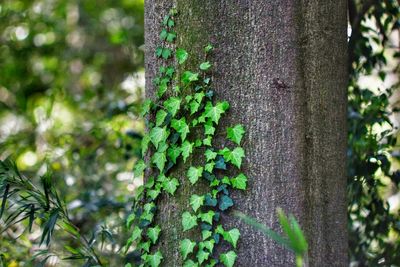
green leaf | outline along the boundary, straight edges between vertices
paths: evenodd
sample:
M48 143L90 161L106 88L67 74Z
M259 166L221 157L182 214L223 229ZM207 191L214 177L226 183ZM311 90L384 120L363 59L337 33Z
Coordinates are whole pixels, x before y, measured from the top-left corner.
M151 141L157 150L158 147L160 142L165 142L169 135L169 131L165 128L167 127L160 128L162 127L155 127L152 129L151 130L149 135Z
M224 231L222 235L223 235L224 240L225 240L231 244L232 244L235 249L237 245L237 242L240 236L240 231L236 228L234 228L228 231Z
M153 104L153 102L149 99L148 99L144 101L141 108L141 112L140 114L141 116L145 116L150 110Z
M146 262L152 267L158 267L160 265L163 258L163 257L160 251L158 251L154 254L150 254L146 256Z
M157 57L161 57L162 56L163 48L161 47L157 47L155 53Z
M213 46L211 44L207 44L204 49L205 52L207 53L211 51L212 49L213 51Z
M212 236L212 232L208 230L203 230L202 233L202 240L205 240Z
M190 204L192 208L194 211L195 213L204 203L205 198L204 196L200 196L196 194L193 194L190 199Z
M226 253L220 255L220 259L223 264L227 267L233 267L234 264L237 256L235 252L234 251L230 251Z
M171 112L172 117L176 117L175 116L180 108L181 101L182 100L176 97L171 97L164 102L164 106L167 110L170 114Z
M156 115L156 126L161 126L164 122L165 118L167 117L168 113L163 110L159 110Z
M203 169L203 167L195 167L191 166L188 170L187 175L191 183L191 184L195 184L202 175Z
M171 127L174 129L180 134L182 142L186 139L187 134L190 132L189 127L186 122L186 120L183 116L181 119L177 120L178 119L173 119L171 122Z
M211 125L207 124L204 125L205 133L205 135L214 135L215 131L215 127L212 126L212 123L212 122L210 123Z
M176 160L179 156L181 153L181 149L175 145L173 145L168 148L167 153L168 156L174 164L176 164Z
M229 153L227 158L226 159L227 162L230 162L238 168L240 168L242 162L242 158L245 156L243 148L239 147L236 147L234 150Z
M140 177L147 166L146 165L144 161L142 160L138 160L140 161L137 161L134 167L134 176L136 177Z
M191 101L189 104L190 111L190 115L192 115L197 112L200 106L200 103L199 103L195 101Z
M213 240L209 240L205 241L199 243L199 250L203 250L205 247L211 254L213 251L215 240L211 239Z
M159 190L161 189L152 189L147 191L147 195L153 200L155 200L157 198L161 191Z
M210 253L203 250L199 250L196 256L200 265L209 258Z
M175 192L178 186L180 185L178 180L176 178L172 178L164 181L162 185L165 191L172 195L174 195Z
M167 160L166 157L166 153L164 152L156 152L152 157L152 162L156 165L160 172L162 172L164 168L165 164Z
M190 71L185 71L182 75L181 80L184 85L186 85L190 83L198 80L199 73L198 75L198 73L194 73Z
M217 155L217 153L209 149L208 148L205 152L205 154L207 162L215 159Z
M212 146L211 141L212 141L212 137L211 136L207 136L204 140L203 138L203 144L206 146Z
M205 170L206 171L210 173L212 173L213 170L215 165L215 162L210 162L206 164L204 168Z
M187 59L188 58L188 54L187 51L181 48L178 48L176 51L176 57L177 59L179 64L183 64Z
M205 62L201 63L199 67L200 67L200 69L204 71L209 69L211 66L210 62L206 61L208 62Z
M161 55L163 59L167 59L171 56L172 52L171 49L167 48L163 48L162 53Z
M227 209L232 206L233 206L233 201L230 197L226 195L222 195L222 196L219 201L219 209L223 211Z
M156 227L148 228L147 233L148 238L152 241L153 245L154 244L157 242L159 235L161 231L160 227L158 226L154 226Z
M186 140L183 144L182 143L181 150L184 163L185 161L186 163L186 160L189 156L191 152L192 154L193 147L193 143L190 143L190 142Z
M237 189L244 190L247 188L247 177L242 173L237 176L237 177L229 179L231 180L232 187Z
M228 127L227 130L227 138L234 142L235 143L239 145L245 132L243 125L239 124L238 124L233 127L234 128Z
M206 213L201 213L199 216L201 220L201 221L205 222L209 224L212 224L213 216L214 218L215 212L211 210Z
M161 40L165 40L167 37L168 33L166 29L163 29L160 34L160 38Z
M150 138L148 134L147 134L143 136L141 143L141 150L142 156L143 158L146 153L148 149L148 145L150 141Z
M197 217L194 215L192 215L188 212L184 212L182 215L182 221L183 231L186 231L191 229L197 225Z
M210 118L214 123L218 124L219 120L220 119L222 114L229 108L229 103L225 101L223 102L218 102L214 107L210 101L206 104L204 115L206 118Z
M176 37L176 33L174 32L169 32L166 37L166 41L171 43L172 42L173 42Z
M142 230L137 226L135 226L133 231L132 232L130 239L133 241L137 240L141 240L140 239L142 233Z
M185 239L181 241L180 246L180 251L183 258L184 261L190 253L192 253L196 245L196 242L194 242L188 239Z
M199 265L192 260L188 259L190 260L185 261L183 267L198 267Z
M151 244L151 242L149 241L145 242L141 242L138 246L138 248L142 249L148 253L149 253Z

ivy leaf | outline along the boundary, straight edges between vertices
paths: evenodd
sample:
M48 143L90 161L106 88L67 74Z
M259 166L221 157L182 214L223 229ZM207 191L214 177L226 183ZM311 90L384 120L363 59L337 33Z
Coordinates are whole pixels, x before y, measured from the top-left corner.
M245 132L243 125L239 124L238 124L231 128L232 127L228 127L227 130L227 138L234 142L235 143L239 145Z
M144 161L142 160L138 160L140 161L137 161L134 167L134 176L137 177L141 176L146 167L147 167Z
M191 152L192 154L193 147L193 143L190 143L190 142L186 140L183 144L182 143L181 150L184 163L185 161L186 163L186 160L189 156Z
M217 155L217 153L209 149L208 148L205 152L205 154L207 162L215 159Z
M180 133L181 138L182 142L186 139L187 134L190 132L189 127L186 122L186 120L183 116L181 119L177 120L178 119L173 119L171 122L171 127L176 130L176 132Z
M156 115L156 126L160 126L164 123L166 116L167 118L168 113L161 109L161 110L158 111Z
M156 165L160 172L162 172L165 166L166 161L167 161L166 157L166 153L164 152L155 152L152 158L152 162Z
M204 50L206 53L210 52L213 48L214 47L210 44L207 44L204 49Z
M176 97L171 97L164 102L164 106L169 113L171 113L172 117L176 117L175 116L180 108L181 101L182 100Z
M161 189L152 189L147 191L147 195L153 200L155 200L157 198L161 191L159 190Z
M215 212L211 210L206 213L202 213L199 215L202 222L205 222L211 225L212 223L213 218L215 214Z
M159 143L166 140L169 134L169 131L165 128L167 127L160 128L162 127L154 127L150 132L150 139L151 141L157 150Z
M158 251L154 254L150 254L146 256L146 262L152 267L158 267L160 265L163 258L163 257L160 251Z
M148 145L150 141L150 139L149 134L148 136L147 134L143 136L141 143L141 150L142 156L143 158L146 153L148 149Z
M204 196L200 196L196 194L193 194L190 199L190 204L192 208L194 211L195 213L204 203L205 198Z
M204 114L206 118L210 118L211 120L217 124L218 124L219 120L220 119L222 114L229 108L229 103L225 101L223 102L218 102L214 107L210 101L206 103L206 105Z
M161 47L157 47L155 53L157 57L161 57L162 56L163 48Z
M174 32L169 32L166 37L166 41L171 43L172 42L173 42L176 37L176 33Z
M171 55L172 53L171 49L167 48L163 48L162 50L162 54L161 55L163 59L168 59Z
M226 253L220 255L220 259L223 264L227 267L233 267L234 264L236 260L237 255L236 254L234 251L230 251Z
M215 131L215 127L212 126L212 123L210 120L211 123L209 125L208 123L204 125L205 133L205 135L214 135Z
M198 75L198 73L194 73L190 71L185 71L182 75L181 80L184 85L188 85L190 83L198 80L199 73Z
M196 256L200 265L209 258L210 253L203 250L199 250Z
M147 235L154 245L157 242L159 235L161 231L160 227L158 226L154 226L156 227L148 228L147 233Z
M167 153L168 156L174 164L176 164L176 160L179 156L181 153L181 149L175 145L173 145L168 148Z
M233 200L228 196L227 195L223 195L220 199L219 202L219 208L222 212L223 211L227 209L232 206L233 206Z
M145 242L141 242L138 246L138 248L142 249L148 253L149 253L150 249L151 242L149 241Z
M153 104L153 102L149 99L148 99L144 101L141 108L141 112L140 114L141 116L145 116L150 110Z
M132 232L130 239L132 241L134 241L140 238L142 233L142 229L141 229L137 226L135 226L133 231Z
M213 170L215 165L215 162L210 162L206 164L204 168L204 170L210 173L212 173Z
M203 144L206 146L212 146L211 141L212 141L212 137L211 136L207 136L204 140L203 138Z
M196 242L194 242L188 239L185 239L181 241L180 246L180 251L183 258L184 261L190 253L192 253L196 245Z
M166 29L163 29L160 34L160 38L161 40L165 40L167 37L168 33Z
M230 162L238 168L240 168L242 162L242 158L245 156L243 148L239 147L236 147L234 150L229 153L227 158L225 159L229 162Z
M194 215L192 215L188 212L184 212L182 215L182 221L183 231L186 231L191 229L197 225L197 217Z
M210 62L208 61L206 62L201 63L199 67L200 67L200 69L204 71L208 70L211 66Z
M202 233L202 240L205 240L212 236L212 232L208 230L203 230Z
M195 101L191 101L189 104L190 111L190 115L192 115L197 112L200 106L200 103L199 103Z
M165 191L172 195L174 195L175 192L177 188L180 184L178 180L176 178L172 178L164 181L162 185Z
M177 59L179 64L183 64L187 59L188 58L188 54L187 51L181 48L178 48L176 51L176 57Z
M222 235L223 235L224 240L225 240L231 244L232 244L235 249L237 245L237 242L240 236L240 231L236 228L234 228L228 231L224 231Z
M190 260L185 261L183 267L198 267L199 265L192 260L188 259Z
M244 190L247 188L247 177L242 173L237 176L238 177L231 178L231 181L232 187L237 189Z
M188 170L187 175L191 183L191 184L195 184L202 175L203 169L203 167L195 167L191 166Z

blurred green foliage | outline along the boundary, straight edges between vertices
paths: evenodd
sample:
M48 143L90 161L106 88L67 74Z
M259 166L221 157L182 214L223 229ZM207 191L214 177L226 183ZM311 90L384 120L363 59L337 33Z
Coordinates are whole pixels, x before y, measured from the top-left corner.
M131 209L127 204L137 185L132 183L132 168L138 155L143 124L136 115L143 96L144 76L143 71L144 19L143 0L2 0L0 4L0 159L11 157L17 164L20 170L30 177L39 177L45 173L47 164L53 171L53 180L61 196L65 197L72 222L79 227L82 234L89 237L105 224L113 233L116 239L124 239L122 224L126 211ZM0 235L0 253L6 266L33 266L29 261L39 248L40 231L34 227L32 235L24 235L24 227L16 225ZM104 248L101 256L108 265L119 266L118 250L120 241L116 240L115 244ZM58 242L52 244L49 249L59 255L62 247L72 241L60 231L55 234ZM70 261L65 266L72 266ZM54 264L61 266L53 259Z

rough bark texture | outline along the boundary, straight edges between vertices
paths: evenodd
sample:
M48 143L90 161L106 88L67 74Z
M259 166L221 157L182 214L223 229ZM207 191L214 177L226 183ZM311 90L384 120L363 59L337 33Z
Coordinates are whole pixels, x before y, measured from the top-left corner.
M217 47L211 59L214 63L212 80L217 99L227 99L231 105L229 115L223 118L221 127L238 123L244 124L247 130L244 142L246 154L243 171L249 178L249 191L233 193L235 208L255 218L269 227L279 229L275 209L280 207L296 216L305 230L310 245L309 260L310 266L347 266L347 231L345 189L346 185L346 140L347 26L346 1L286 0L282 1L250 0L147 0L145 8L146 46L146 90L150 97L156 92L151 82L160 66L154 55L154 49L159 43L160 22L171 6L175 6L180 13L177 22L178 46L187 49L191 57L189 66L197 64L196 58L203 58L202 48L209 40ZM160 210L157 218L163 229L160 245L164 254L164 266L180 266L179 240L188 234L181 231L181 212L189 209L189 194L205 188L191 188L184 177L187 167L182 164L175 172L183 183L176 198L163 199L159 204ZM238 249L237 266L293 266L294 258L292 254L252 228L227 215L223 218L224 224L240 228L242 234Z

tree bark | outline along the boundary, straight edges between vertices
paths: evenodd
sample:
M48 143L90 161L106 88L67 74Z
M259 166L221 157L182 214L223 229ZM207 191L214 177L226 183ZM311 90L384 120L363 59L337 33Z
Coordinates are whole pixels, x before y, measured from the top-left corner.
M346 124L347 48L347 1L286 0L282 1L247 0L173 0L147 0L145 4L146 82L146 94L153 97L156 89L151 82L160 66L153 52L159 43L160 23L170 7L175 6L179 12L176 29L178 37L176 46L188 50L190 57L188 66L196 66L204 56L202 48L210 41L216 48L211 58L213 64L212 84L217 99L230 101L231 107L227 116L222 118L220 128L240 123L245 125L247 131L243 144L246 154L243 171L249 177L249 189L245 192L233 192L235 208L273 229L279 229L276 213L277 206L294 214L305 231L309 244L309 266L347 266L347 228L345 192L346 186ZM189 163L178 166L174 173L182 184L176 197L166 197L159 202L158 221L163 229L160 246L164 255L163 266L180 266L179 240L187 237L188 233L182 233L181 215L184 210L189 210L190 194L207 189L200 185L195 188L190 186L185 175ZM294 254L229 214L223 217L223 225L241 229L236 266L294 266ZM224 137L216 138L216 144L223 142Z

